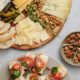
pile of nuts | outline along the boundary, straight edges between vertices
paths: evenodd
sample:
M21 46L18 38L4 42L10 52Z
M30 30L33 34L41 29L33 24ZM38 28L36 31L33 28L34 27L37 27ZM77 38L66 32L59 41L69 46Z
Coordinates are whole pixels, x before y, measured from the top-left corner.
M64 40L62 47L63 45L63 50L66 57L67 58L71 60L72 62L76 64L80 62L80 32L75 32L71 34Z

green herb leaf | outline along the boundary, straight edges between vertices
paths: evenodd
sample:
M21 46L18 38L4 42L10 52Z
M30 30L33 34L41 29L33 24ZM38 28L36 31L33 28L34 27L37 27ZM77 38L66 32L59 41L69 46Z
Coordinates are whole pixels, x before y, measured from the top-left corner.
M25 67L27 67L27 66L26 62L21 62L21 65Z
M57 73L58 71L58 67L54 67L51 69L51 73Z
M20 76L21 72L19 71L15 71L14 70L13 75L14 78L18 78Z

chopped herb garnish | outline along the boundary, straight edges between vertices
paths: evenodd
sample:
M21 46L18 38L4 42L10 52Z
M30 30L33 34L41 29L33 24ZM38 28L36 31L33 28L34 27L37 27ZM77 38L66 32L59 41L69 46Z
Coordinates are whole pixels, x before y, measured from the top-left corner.
M51 70L52 75L53 73L57 73L58 71L58 67L53 67Z
M16 78L18 78L20 76L21 72L17 70L16 72L16 69L13 73L13 77Z
M21 65L25 67L27 67L27 66L26 62L21 62Z

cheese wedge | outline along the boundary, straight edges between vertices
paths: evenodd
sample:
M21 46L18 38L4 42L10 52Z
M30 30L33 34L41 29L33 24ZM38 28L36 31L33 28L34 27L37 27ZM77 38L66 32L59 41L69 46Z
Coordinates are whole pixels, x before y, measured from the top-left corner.
M16 30L19 31L25 29L27 26L28 28L30 24L31 25L33 23L30 18L29 19L28 17L20 21L16 27Z
M41 23L36 22L35 24L32 20L31 22L31 19L27 17L27 18L24 19L19 22L16 27L17 34L16 35L16 40L15 44L24 45L33 45L34 42L39 43L41 42L39 41L44 41L48 39L49 37L48 33L44 30L40 24Z
M22 12L27 6L28 5L34 0L28 0L24 5L19 8L19 11Z
M22 2L23 4L25 0L21 1L23 0L13 0L13 3L16 5L22 5ZM28 0L26 0L26 1L27 1Z
M18 8L22 6L30 0L22 0L24 1L20 1L20 3L16 4L16 8Z
M14 44L15 40L15 38L12 38L4 42L1 42L0 45L0 49L5 49L9 48Z
M15 24L18 23L25 18L24 14L20 14L15 20L14 22Z
M4 34L0 35L0 42L3 42L11 38L15 35L16 32L14 27L11 27L10 30L9 30Z
M43 29L39 22L35 22L35 26L37 28L33 31L39 32L37 31L43 31Z
M43 30L41 34L41 41L44 41L48 39L49 37L48 33L44 30Z
M6 32L10 29L11 25L9 23L5 23L4 27L1 29L0 30L0 34L2 34Z
M4 26L6 24L2 21L0 21L0 28L1 30Z
M20 45L32 45L33 43L32 39L29 39L31 38L26 35L25 36L21 34L22 35L16 35L15 37L16 41L15 39L15 44Z
M45 13L53 15L58 17L64 20L67 16L70 8L71 2L71 0L53 0L49 1L51 0L46 0L46 1L43 8L43 12L45 12Z

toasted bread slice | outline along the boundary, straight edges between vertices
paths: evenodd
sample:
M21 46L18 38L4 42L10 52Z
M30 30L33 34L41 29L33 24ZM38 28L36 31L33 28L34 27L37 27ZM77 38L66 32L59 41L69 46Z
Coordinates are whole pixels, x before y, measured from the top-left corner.
M0 36L0 42L3 42L11 38L15 35L16 31L14 27L11 27L7 32L1 35Z
M0 21L0 28L1 30L4 26L6 24L2 21Z
M10 29L11 25L9 23L5 23L4 27L1 29L0 30L0 35L6 32Z
M0 45L0 49L5 49L9 48L14 44L15 40L14 36L13 38L10 39L4 42L1 42Z

